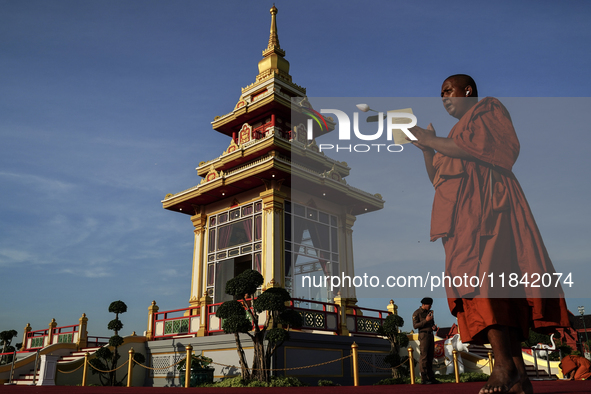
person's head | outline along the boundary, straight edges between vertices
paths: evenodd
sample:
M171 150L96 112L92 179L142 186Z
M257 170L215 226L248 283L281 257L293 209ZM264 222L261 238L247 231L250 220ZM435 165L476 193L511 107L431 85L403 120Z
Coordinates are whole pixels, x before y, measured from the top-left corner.
M475 81L470 76L463 74L457 74L449 77L443 82L441 90L441 95L445 109L452 116L459 119L478 101L478 94Z
M426 297L421 300L422 308L427 311L430 310L433 303L433 299L429 297Z

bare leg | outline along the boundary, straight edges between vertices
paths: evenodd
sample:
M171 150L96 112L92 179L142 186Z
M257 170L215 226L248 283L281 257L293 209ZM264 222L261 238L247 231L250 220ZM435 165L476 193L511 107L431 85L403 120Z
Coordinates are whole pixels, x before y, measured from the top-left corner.
M520 376L519 382L513 386L509 392L517 394L533 394L533 387L529 378L526 371L525 365L522 354L520 341L518 339L518 334L517 330L513 328L509 328L510 333L511 337L511 342L512 358Z
M480 390L480 394L499 393L509 393L513 386L520 381L520 375L513 357L515 352L510 328L506 326L495 325L487 328L487 336L494 352L495 362L493 371L486 385Z

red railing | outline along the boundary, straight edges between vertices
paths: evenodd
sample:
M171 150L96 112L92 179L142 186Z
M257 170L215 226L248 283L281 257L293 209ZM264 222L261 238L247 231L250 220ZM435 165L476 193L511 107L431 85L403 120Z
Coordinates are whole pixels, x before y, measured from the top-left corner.
M216 317L216 313L219 306L223 304L223 302L218 303L207 305L206 335L213 335L223 333L223 329L222 325L223 323L222 319ZM253 299L248 299L244 300L240 300L239 302L244 302L251 303ZM263 324L258 326L261 328L265 325ZM254 328L254 321L253 326Z
M266 123L254 129L253 128L252 135L253 139L260 139L266 136L267 131L272 127L273 127L273 121Z
M311 330L315 330L332 332L337 336L340 327L339 314L339 307L337 304L318 301L293 298L290 302L290 307L302 315L303 322L302 329Z
M49 327L48 329L32 331L28 332L26 336L26 340L23 345L24 349L29 350L34 350L42 348L46 346L46 342L45 338L49 336Z
M73 341L74 334L78 332L79 326L80 325L71 325L69 326L57 327L52 330L53 331L52 333L55 338L56 334L59 338L60 335L68 334L72 334L72 339Z
M108 337L107 337L88 336L87 339L87 347L101 347L109 343L110 338Z
M199 307L188 307L190 308L185 308L160 312L155 313L153 325L155 339L163 339L181 335L189 335L196 334L199 329L200 324ZM170 317L171 313L173 315L180 313L183 315Z
M206 335L210 335L218 333L223 333L222 323L222 319L217 318L215 315L219 306L223 304L223 302L212 304L207 306Z
M214 335L223 333L222 320L216 317L216 313L222 302L207 305L203 323L199 313L199 307L192 307L160 312L155 313L153 323L154 339L163 339L187 335L196 335L199 329L200 324L204 324L205 336ZM340 328L340 322L342 310L337 304L319 301L293 298L290 302L289 307L300 313L303 319L303 330L323 331L338 335ZM350 333L358 335L373 336L379 335L378 331L389 312L376 309L353 307L353 314L347 314L347 327ZM181 316L169 316L181 313ZM251 298L245 301L250 302ZM263 324L258 326L262 328Z
M75 343L78 339L76 335L79 329L79 325L72 325L68 326L57 327L52 329L52 338L50 343L46 339L49 335L49 328L47 329L32 331L28 332L26 336L26 341L23 345L24 349L27 351L39 349L52 344L59 343Z
M377 336L379 327L381 327L384 321L389 314L388 311L366 308L356 307L352 307L354 313L346 315L347 321L347 328L350 333L360 335Z

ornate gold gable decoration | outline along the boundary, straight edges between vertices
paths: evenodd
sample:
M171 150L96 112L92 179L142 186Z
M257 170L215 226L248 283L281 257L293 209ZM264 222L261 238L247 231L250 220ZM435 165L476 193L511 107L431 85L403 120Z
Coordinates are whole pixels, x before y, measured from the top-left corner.
M241 145L248 142L252 139L252 128L249 124L245 123L244 123L238 135L239 145Z
M306 126L302 123L298 125L293 127L292 134L292 141L296 141L300 143L305 144L307 143L307 130Z
M333 165L332 169L329 171L325 171L323 174L325 177L342 183L346 184L346 182L344 178L343 179L341 175L336 169L336 165Z
M216 179L220 177L221 175L215 168L213 164L212 164L209 169L209 171L204 179L202 179L201 184L206 183L204 182L209 182Z
M240 148L233 139L232 139L230 144L226 150L224 151L222 155L230 154L231 153L239 149Z
M239 109L247 105L248 104L247 100L241 97L239 101L237 103L234 109L235 110Z

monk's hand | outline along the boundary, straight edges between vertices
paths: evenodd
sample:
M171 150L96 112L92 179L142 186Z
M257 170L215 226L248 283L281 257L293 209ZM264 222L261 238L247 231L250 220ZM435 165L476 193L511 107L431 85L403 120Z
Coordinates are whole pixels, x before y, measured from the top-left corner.
M420 149L425 152L431 152L434 150L429 145L429 140L437 136L435 132L431 122L426 129L420 128L422 127L414 126L408 130L418 139L415 141L407 137L406 139L410 141L414 145Z
M429 313L426 318L426 319L424 320L429 321L433 320L433 315L430 313Z

